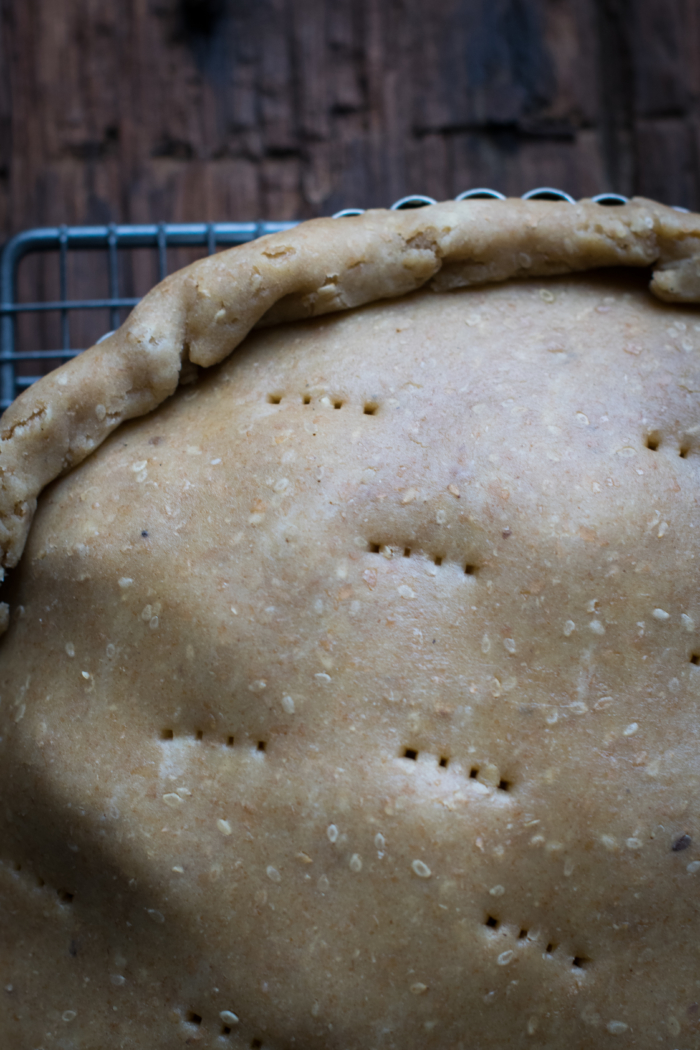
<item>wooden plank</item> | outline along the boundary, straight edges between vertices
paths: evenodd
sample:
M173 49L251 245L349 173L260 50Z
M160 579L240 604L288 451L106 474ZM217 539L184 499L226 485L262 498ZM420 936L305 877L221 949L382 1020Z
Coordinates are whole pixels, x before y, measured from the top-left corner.
M429 6L418 0L271 0L256 4L203 0L197 5L179 0L0 0L0 238L40 223L303 217L330 213L344 206L385 206L408 192L424 192L441 199L482 183L518 194L538 183L557 183L577 196L607 189L647 193L691 207L700 206L700 10L693 0L447 0Z

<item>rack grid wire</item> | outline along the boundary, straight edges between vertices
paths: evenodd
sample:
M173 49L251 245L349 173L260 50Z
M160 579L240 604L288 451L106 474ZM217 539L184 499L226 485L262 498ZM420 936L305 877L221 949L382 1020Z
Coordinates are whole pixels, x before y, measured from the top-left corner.
M120 295L120 253L126 249L146 248L156 252L158 279L163 280L171 271L169 264L169 248L203 248L209 256L220 249L242 244L263 235L282 231L295 226L296 222L251 222L246 223L213 223L87 226L35 228L21 232L6 244L0 258L0 411L4 411L19 393L60 363L80 354L83 349L71 345L70 316L76 313L99 310L109 312L109 329L118 328L126 314L140 301L140 296ZM58 298L45 301L18 301L18 273L21 261L35 253L58 253ZM70 298L68 294L69 255L76 250L100 251L107 259L109 294L104 297ZM60 346L47 349L18 350L18 318L27 315L52 314L60 319ZM39 374L23 374L23 362L39 362Z

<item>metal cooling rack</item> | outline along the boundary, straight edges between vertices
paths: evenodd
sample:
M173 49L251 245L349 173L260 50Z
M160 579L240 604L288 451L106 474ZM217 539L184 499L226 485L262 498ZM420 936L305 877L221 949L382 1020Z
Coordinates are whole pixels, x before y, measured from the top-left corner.
M126 297L120 294L120 254L127 249L144 248L156 253L158 274L160 281L169 274L169 248L201 248L212 254L219 249L241 244L266 234L283 231L295 226L295 222L255 222L244 223L121 225L39 228L27 230L17 235L6 244L0 257L0 411L4 411L19 393L62 362L80 354L85 349L72 346L70 318L76 313L100 310L109 312L109 330L116 329L139 301L139 297ZM18 301L18 271L21 261L33 253L58 253L58 298L48 301ZM69 298L69 257L71 252L85 248L107 256L108 295L100 298ZM60 327L60 345L30 349L18 348L18 323L22 315L58 315ZM550 187L540 187L523 194L523 199L544 199L576 202L569 194ZM437 203L433 198L421 195L402 197L391 206L393 211ZM506 199L499 191L478 187L460 194L455 200L482 198ZM592 199L603 205L627 204L627 198L617 194L602 194ZM362 209L349 208L336 213L335 218L364 213ZM25 362L37 362L29 367Z

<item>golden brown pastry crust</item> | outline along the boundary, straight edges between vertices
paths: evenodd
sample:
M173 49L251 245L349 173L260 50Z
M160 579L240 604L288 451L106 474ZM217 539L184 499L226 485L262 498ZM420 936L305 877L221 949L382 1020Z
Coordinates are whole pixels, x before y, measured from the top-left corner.
M575 204L523 200L450 202L402 212L374 211L341 220L319 219L197 262L156 286L111 339L61 367L22 395L4 414L0 443L0 563L15 566L21 554L41 490L97 447L121 422L149 412L175 391L184 360L206 368L223 360L257 324L270 324L328 313L402 295L426 285L439 291L520 277L535 277L608 266L655 266L651 291L664 301L693 302L700 300L700 218L640 198L615 209L584 201Z

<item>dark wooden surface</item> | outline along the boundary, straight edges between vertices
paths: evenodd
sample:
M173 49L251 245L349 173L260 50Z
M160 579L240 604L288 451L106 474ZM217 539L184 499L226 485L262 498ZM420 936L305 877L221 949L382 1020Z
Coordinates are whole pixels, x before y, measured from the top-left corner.
M541 184L557 185L580 197L607 189L645 194L673 204L700 207L700 5L694 0L377 0L0 0L0 240L27 226L62 223L299 218L328 213L345 206L383 206L412 191L443 199L476 185L488 185L514 195Z

